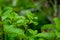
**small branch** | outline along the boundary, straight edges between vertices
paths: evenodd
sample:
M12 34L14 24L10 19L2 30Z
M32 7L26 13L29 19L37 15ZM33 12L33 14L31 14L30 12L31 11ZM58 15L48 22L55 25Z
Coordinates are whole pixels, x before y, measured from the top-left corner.
M60 18L60 5L58 5L58 18Z
M54 16L57 16L57 0L55 0L54 3L55 3L54 6Z
M54 5L52 1L53 0L49 0L49 1L54 8Z

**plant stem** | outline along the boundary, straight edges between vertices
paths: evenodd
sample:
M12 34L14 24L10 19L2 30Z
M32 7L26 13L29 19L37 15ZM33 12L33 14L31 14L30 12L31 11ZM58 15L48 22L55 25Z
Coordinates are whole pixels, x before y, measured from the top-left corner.
M0 25L2 28L2 40L4 40L4 29L3 24ZM1 16L0 18L1 23L2 21Z

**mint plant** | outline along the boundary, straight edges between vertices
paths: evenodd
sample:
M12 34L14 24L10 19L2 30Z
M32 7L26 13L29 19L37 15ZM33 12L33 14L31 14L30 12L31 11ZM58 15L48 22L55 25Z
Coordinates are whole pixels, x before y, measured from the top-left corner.
M38 22L36 20L38 20L38 17L35 16L35 15L30 12L29 10L26 10L26 15L24 16L18 15L16 12L13 11L13 8L10 7L6 7L4 10L4 11L1 11L0 16L1 18L0 18L1 20L0 20L0 25L1 25L0 32L1 33L0 36L3 36L1 35L3 31L4 32L4 38L5 40L60 40L60 28L59 28L59 25L60 25L59 23L60 23L60 19L59 18L54 18L54 22L55 22L55 24L47 24L42 26L42 28L41 28L41 33L38 32L38 30L34 30L30 28L30 27L32 27L32 26L29 27L29 25L32 23L33 24L36 26L36 25L38 25ZM3 28L1 29L1 28ZM2 30L2 29L4 29ZM16 38L16 39L15 39Z
M60 18L59 20L60 16L60 10L59 12L60 8L60 5L59 0L0 0L0 40L60 40Z
M37 16L36 18L31 12L27 10L26 13L26 17L24 16L20 16L16 13L15 13L11 7L8 7L3 10L6 12L3 13L1 17L4 29L5 36L6 35L10 36L8 37L13 37L13 38L9 38L9 40L13 40L14 37L16 37L19 36L17 37L24 39L25 40L29 40L31 39L29 37L31 36L32 37L34 38L34 37L36 33L35 32L37 31L32 31L34 30L27 28L30 27L26 24L29 24L34 23L32 24L37 25L39 24L35 21L33 20L37 20ZM28 38L28 34L29 35L30 35L30 36L29 36ZM34 33L35 33L35 34L34 35ZM33 34L31 35L30 34Z

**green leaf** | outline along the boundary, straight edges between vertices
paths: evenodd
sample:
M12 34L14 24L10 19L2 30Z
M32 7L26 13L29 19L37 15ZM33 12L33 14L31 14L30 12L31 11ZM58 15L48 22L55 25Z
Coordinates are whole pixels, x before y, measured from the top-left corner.
M55 24L55 29L59 31L60 29L60 19L58 18L54 18Z
M47 25L43 25L41 29L42 30L53 29L54 27L54 25L50 24L45 24Z
M30 37L29 40L33 40L35 39Z
M37 34L37 30L28 29L28 30L31 34L36 35Z
M22 29L14 28L14 25L9 25L11 26L7 25L4 25L4 31L7 33L14 34L14 36L19 36L23 37L24 35L24 31Z
M27 9L26 14L27 16L29 20L30 20L34 19L34 14L33 14L28 10Z
M45 39L49 39L49 34L47 33L40 33L35 36L38 37Z

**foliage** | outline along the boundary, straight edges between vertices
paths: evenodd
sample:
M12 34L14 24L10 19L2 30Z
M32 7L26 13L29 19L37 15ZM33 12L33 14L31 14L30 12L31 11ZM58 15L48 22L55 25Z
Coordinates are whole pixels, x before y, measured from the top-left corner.
M4 9L4 13L2 14L1 15L1 20L3 21L0 21L4 24L2 24L4 28L4 32L6 37L4 38L7 40L6 38L9 37L8 40L14 40L15 37L19 37L16 39L20 39L21 40L21 39L26 40L36 40L34 39L39 40L43 40L41 39L46 40L54 40L56 36L56 40L60 38L59 33L59 22L60 20L58 18L54 18L55 24L56 25L49 24L42 26L41 30L42 32L43 33L39 33L37 32L39 31L35 30L29 28L29 24L33 23L35 26L39 24L38 23L37 21L33 21L38 19L38 17L35 17L34 14L33 15L30 11L26 10L26 16L19 16L15 11L14 13L13 8L9 7L8 7ZM32 26L31 25L31 27L32 27ZM7 37L7 35L8 35L8 36Z
M50 2L46 0L0 0L0 40L60 40L60 21L59 17L60 15L59 8L60 6L58 5L55 4L57 3L53 4L52 2L54 2L50 0ZM57 10L57 5L58 7L58 8ZM56 0L54 1L57 2ZM59 14L56 14L57 13Z

